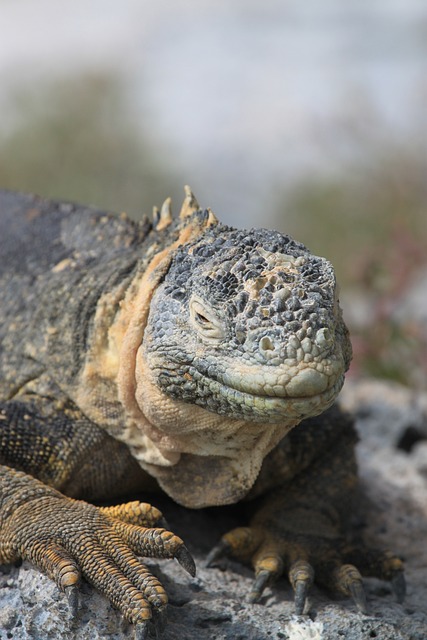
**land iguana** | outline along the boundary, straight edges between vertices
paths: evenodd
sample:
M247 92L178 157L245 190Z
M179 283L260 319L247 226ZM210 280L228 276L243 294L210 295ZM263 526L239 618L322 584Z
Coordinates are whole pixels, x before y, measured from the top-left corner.
M75 605L77 586L82 576L104 593L136 628L136 637L145 637L152 613L164 609L168 598L162 586L141 561L139 557L176 558L191 575L196 567L182 540L167 529L158 508L137 502L97 507L86 501L112 500L136 490L159 488L180 504L192 509L241 501L256 505L252 519L226 534L206 559L211 564L224 554L253 564L255 578L249 600L258 601L266 585L285 573L295 592L295 611L301 615L312 581L352 597L359 611L367 610L361 574L390 580L399 600L405 593L402 562L391 553L369 548L349 528L358 483L354 450L356 438L351 419L334 404L350 362L351 346L339 305L335 276L331 264L288 236L267 229L238 230L220 223L209 209L201 209L188 186L179 219L172 219L170 199L139 222L77 205L51 202L29 195L0 191L0 563L27 559L51 577Z

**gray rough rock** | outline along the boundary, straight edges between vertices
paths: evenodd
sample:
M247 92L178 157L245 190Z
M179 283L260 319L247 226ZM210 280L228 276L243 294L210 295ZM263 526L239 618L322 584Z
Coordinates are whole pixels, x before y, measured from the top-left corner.
M234 508L212 509L190 512L166 500L154 500L164 511L172 528L186 540L198 564L198 576L191 580L174 561L150 562L154 572L159 576L169 593L168 622L161 637L165 640L365 640L373 638L384 640L425 640L427 633L426 577L427 573L427 394L416 393L399 386L372 380L347 383L342 394L342 405L355 413L361 439L358 449L361 478L367 494L367 537L401 554L406 560L408 595L403 606L396 603L387 585L372 579L365 581L370 605L370 615L357 614L350 601L334 599L314 587L310 599L309 615L297 617L293 615L291 589L285 580L280 580L273 590L268 588L260 604L249 605L245 599L252 581L251 570L226 560L220 568L203 569L203 559L222 533L238 522ZM20 568L6 567L0 574L0 640L55 639L62 637L86 640L121 640L134 637L132 628L123 624L120 616L105 599L86 584L81 585L79 617L73 622L66 598L49 579L25 563Z

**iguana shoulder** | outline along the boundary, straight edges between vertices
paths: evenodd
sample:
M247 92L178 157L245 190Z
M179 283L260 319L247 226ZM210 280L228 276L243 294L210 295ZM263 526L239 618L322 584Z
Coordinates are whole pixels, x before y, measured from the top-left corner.
M1 203L0 230L0 286L2 297L0 316L1 357L0 362L0 397L5 398L14 396L28 380L34 379L46 369L46 354L50 334L55 330L63 333L65 341L73 331L72 345L84 341L92 310L103 287L108 286L108 280L114 272L114 266L109 270L108 263L121 254L119 278L132 268L135 259L127 257L130 245L140 242L148 234L149 224L146 219L137 225L130 220L70 203L58 203L27 195L3 191L0 193ZM77 349L72 354L77 358Z

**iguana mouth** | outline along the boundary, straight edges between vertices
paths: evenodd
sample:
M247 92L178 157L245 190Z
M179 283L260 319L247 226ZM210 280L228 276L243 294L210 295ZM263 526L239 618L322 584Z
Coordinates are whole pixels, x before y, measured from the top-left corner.
M316 366L282 365L271 369L267 367L242 366L225 368L223 373L217 376L217 380L233 389L261 397L298 398L312 397L321 394L333 385L338 377L343 373L343 363L339 360L331 361Z
M307 387L306 393L298 395L294 392L298 385L291 386L290 392L283 386L281 394L278 388L275 394L267 393L267 388L254 387L249 381L243 379L237 385L236 380L228 381L226 376L223 381L213 379L197 371L193 373L193 377L201 389L208 389L213 401L217 400L216 412L225 415L239 415L248 420L272 422L284 417L292 417L299 420L316 415L331 405L341 389L344 382L344 373L334 375L333 379L327 378L325 388L315 393L312 388ZM202 392L200 399L196 397L193 401L200 406L204 406L209 409L209 404Z
M340 391L344 381L344 364L342 358L338 357L310 366L303 363L273 367L251 365L227 366L218 367L210 362L195 359L182 376L181 383L179 387L180 399L185 399L215 412L232 417L243 417L248 420L261 420L269 422L282 418L293 416L299 420L316 414L330 405ZM175 397L176 389L177 372L158 372L160 385L169 396Z

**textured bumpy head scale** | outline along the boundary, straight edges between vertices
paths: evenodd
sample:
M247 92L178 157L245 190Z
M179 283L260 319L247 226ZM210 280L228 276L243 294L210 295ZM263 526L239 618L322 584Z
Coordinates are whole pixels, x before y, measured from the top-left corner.
M252 420L276 421L288 412L285 404L273 400L280 398L311 398L333 389L349 364L350 350L338 304L334 272L331 264L325 259L314 256L301 244L277 232L263 229L238 230L218 224L209 227L202 236L178 249L163 283L157 291L152 302L152 324L146 337L152 359L156 364L158 384L165 393L180 400L199 405L220 414ZM246 397L240 398L237 392L252 394L253 403ZM200 211L192 215L207 216Z
M285 433L302 419L322 412L334 401L342 385L344 373L350 363L351 349L338 302L333 268L327 260L312 255L305 246L278 232L264 229L238 230L220 224L209 210L202 210L188 189L177 228L194 225L203 231L176 247L167 272L152 296L148 319L138 356L136 400L153 427L150 436L167 457L166 450L197 456L216 456L232 461L247 456L249 461L244 472L231 465L231 474L246 476L245 491L254 482L263 458ZM164 205L156 227L172 224L168 205Z

